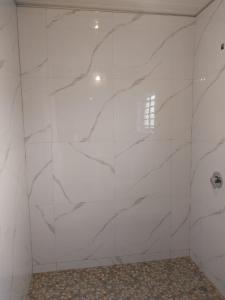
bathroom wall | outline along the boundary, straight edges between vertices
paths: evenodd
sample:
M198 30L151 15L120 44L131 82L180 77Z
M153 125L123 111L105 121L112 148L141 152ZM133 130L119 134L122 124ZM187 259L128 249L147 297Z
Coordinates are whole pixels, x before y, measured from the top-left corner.
M0 299L4 300L13 299L24 299L30 280L32 263L31 258L30 228L29 221L28 202L24 172L25 172L25 159L24 138L21 95L21 86L19 72L17 21L16 8L13 1L3 0L0 3Z
M219 190L213 190L210 182L210 178L214 171L219 171L225 178L225 166L224 162L225 144L225 120L224 116L225 108L225 50L221 52L221 44L225 42L225 1L220 0L215 2L197 18L196 31L195 54L194 89L193 122L192 176L191 177L192 198L191 229L191 256L199 265L208 276L225 295L225 241L224 237L225 219L225 204L224 197L225 187Z
M32 241L34 272L141 261L189 255L189 239L190 193L189 189L191 146L192 83L194 39L194 18L116 13L93 12L73 10L30 8L19 8L19 33L21 56L25 135L27 161L28 191L31 210Z

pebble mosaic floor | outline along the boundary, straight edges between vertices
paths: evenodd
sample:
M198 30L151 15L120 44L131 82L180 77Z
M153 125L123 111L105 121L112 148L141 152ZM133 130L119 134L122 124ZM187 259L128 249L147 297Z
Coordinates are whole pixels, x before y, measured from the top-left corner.
M42 300L49 299L56 300L60 299L65 300L135 300L219 300L225 300L198 268L189 258L177 258L179 259L157 261L155 262L120 265L109 267L101 267L77 270L46 273L34 274L29 297L30 300Z

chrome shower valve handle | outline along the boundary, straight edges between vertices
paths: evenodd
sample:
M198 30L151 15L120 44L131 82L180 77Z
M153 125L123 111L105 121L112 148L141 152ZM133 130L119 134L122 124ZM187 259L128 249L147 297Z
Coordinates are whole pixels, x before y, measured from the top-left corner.
M223 185L223 180L222 175L218 172L214 172L211 178L210 177L210 181L214 189L218 189L222 187Z

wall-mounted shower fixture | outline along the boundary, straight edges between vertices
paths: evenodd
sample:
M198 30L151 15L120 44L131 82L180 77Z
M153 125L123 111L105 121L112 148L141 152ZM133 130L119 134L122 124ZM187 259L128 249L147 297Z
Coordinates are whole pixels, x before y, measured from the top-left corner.
M221 46L221 50L224 50L225 48L225 43L222 43Z
M222 175L218 172L214 172L211 178L210 177L210 181L214 189L218 189L222 187L223 185L223 180Z

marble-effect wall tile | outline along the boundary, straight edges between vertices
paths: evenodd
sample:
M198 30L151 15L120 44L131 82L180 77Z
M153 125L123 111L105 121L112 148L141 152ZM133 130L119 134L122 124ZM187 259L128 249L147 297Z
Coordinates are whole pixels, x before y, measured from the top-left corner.
M194 81L194 94L193 105L192 128L193 137L192 154L191 191L191 220L190 224L191 244L191 256L198 264L206 274L216 285L225 295L225 243L222 237L222 228L224 228L224 215L225 211L224 196L224 187L220 190L213 190L210 182L210 178L214 171L220 171L223 177L225 176L224 163L224 147L225 143L224 120L224 98L225 94L224 85L224 66L225 52L221 50L221 45L224 41L225 31L225 1L221 0L216 0L197 18L196 27L195 56Z
M20 76L16 9L15 5L13 1L1 1L0 6L0 275L0 298L6 300L15 300L24 299L28 290L31 277L32 265L30 232L29 211L25 173L25 155L24 142L23 119Z
M163 17L146 15L80 11L76 10L19 8L19 26L22 63L26 143L29 182L32 223L34 267L35 272L158 259L186 255L189 250L188 238L189 218L189 184L192 95L192 82L194 39L194 19L181 17ZM33 42L37 49L32 60L32 51L27 55L28 45L37 33L39 39ZM179 176L179 169L181 165L185 171ZM175 184L178 175L180 184ZM45 245L40 249L39 244Z

